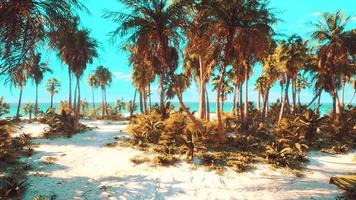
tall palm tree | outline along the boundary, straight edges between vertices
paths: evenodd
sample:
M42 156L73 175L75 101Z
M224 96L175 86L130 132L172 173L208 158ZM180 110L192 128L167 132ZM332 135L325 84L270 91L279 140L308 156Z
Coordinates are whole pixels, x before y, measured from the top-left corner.
M173 44L177 47L179 44L180 37L179 30L185 19L186 7L190 1L186 0L171 1L165 0L152 0L148 1L144 0L119 0L122 4L132 11L129 13L107 11L104 17L111 19L116 23L119 23L119 27L111 33L114 36L128 36L128 43L132 44L136 44L150 50L152 56L157 58L156 60L157 66L155 71L158 75L160 79L160 105L162 113L164 113L165 107L166 75L168 69L169 59L169 44Z
M20 92L19 99L17 107L16 118L19 118L20 116L20 106L21 106L23 90L30 75L29 71L28 70L29 68L27 63L24 63L24 64L12 69L10 72L10 73L7 78L9 83L20 89Z
M34 108L35 114L36 116L39 110L38 105L38 87L39 85L42 81L45 73L47 72L51 72L53 71L49 68L48 67L46 63L41 63L41 54L36 54L33 59L31 65L31 76L35 84L36 90L36 96Z
M246 87L243 122L245 128L247 127L248 117L248 81L251 68L254 59L261 58L265 51L266 47L269 42L272 32L271 25L276 21L274 16L268 8L267 2L240 0L214 0L202 2L206 7L211 18L217 39L223 46L223 63L220 68L220 76L219 85L222 85L224 78L225 71L227 66L234 63L238 60L240 65L244 67L245 89ZM219 105L217 108L217 117L219 134L222 141L226 140ZM217 87L217 102L219 102L221 89L221 87Z
M56 78L52 78L48 80L46 84L46 90L50 93L51 99L51 101L50 108L53 109L53 103L54 95L57 94L61 86L61 85L60 81Z
M112 73L108 70L110 69L103 67L105 66L98 66L94 72L95 76L99 82L99 85L102 91L102 117L104 118L107 114L107 110L106 93L106 87L110 85L112 81Z
M0 12L0 60L3 60L0 64L0 74L6 74L19 65L23 63L25 58L29 55L33 56L35 51L36 45L39 41L44 38L46 32L55 29L63 20L71 17L75 7L81 9L85 7L77 0L50 0L46 1L40 0L26 0L21 1L17 0L8 0L6 1L1 1Z
M76 67L72 65L75 64L72 62L73 56L73 52L72 52L75 48L72 46L76 44L76 34L78 31L79 18L75 17L70 18L65 19L67 20L63 20L55 30L53 30L49 33L50 41L49 43L52 48L57 50L58 52L58 56L67 66L68 64L68 78L69 82L68 87L69 85L68 94L68 102L71 109L72 107L72 69Z
M323 86L328 93L333 97L334 107L334 111L338 116L341 114L340 99L339 101L338 89L341 85L344 70L350 66L349 53L348 48L344 48L350 45L345 42L345 38L347 35L346 27L350 20L350 17L345 17L341 11L337 11L335 14L327 13L323 13L322 19L318 21L315 25L315 29L311 35L312 39L318 42L317 50L317 58L318 62L317 69L319 78L330 81Z
M88 77L87 81L89 85L92 89L92 105L94 111L95 109L95 96L94 92L95 90L99 85L99 81L95 75L96 74L90 74Z
M97 48L97 43L94 39L89 36L90 32L86 29L76 31L73 35L75 43L69 46L71 54L69 59L71 68L71 70L74 74L76 78L76 84L77 98L75 95L75 99L77 99L77 103L75 106L75 121L74 123L76 129L79 124L81 107L80 104L81 100L80 89L80 79L84 72L88 64L92 63L94 58L98 56L96 48Z

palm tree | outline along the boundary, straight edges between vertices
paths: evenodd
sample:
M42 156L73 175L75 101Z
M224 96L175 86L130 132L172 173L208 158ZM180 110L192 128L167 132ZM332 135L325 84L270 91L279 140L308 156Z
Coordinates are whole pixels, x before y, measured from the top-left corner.
M321 78L325 80L329 80L329 83L325 83L324 87L326 91L330 93L333 98L334 106L334 111L338 116L341 114L340 99L339 101L338 89L341 85L344 70L350 66L349 53L348 48L344 48L350 45L346 43L345 39L347 36L347 31L345 30L349 21L350 21L350 17L345 17L341 11L337 11L335 14L323 13L322 19L318 21L315 25L315 29L312 34L312 39L318 42L317 50L317 57L318 63L317 68L319 78Z
M26 63L22 65L12 69L10 72L10 74L8 76L8 82L16 87L20 89L20 93L19 98L16 115L16 119L20 117L20 108L22 100L22 96L23 90L29 77L30 76L28 71L29 67L25 67L28 65Z
M108 70L110 69L103 67L105 66L98 66L94 72L95 76L97 79L99 83L99 85L102 91L102 117L106 117L104 116L107 115L107 111L106 92L106 87L110 85L112 81L112 73Z
M46 84L46 88L49 93L50 93L51 97L51 104L50 108L53 109L53 99L55 94L57 94L61 86L61 85L60 81L56 78L52 78L48 80Z
M28 0L24 1L14 0L1 1L0 12L0 58L2 61L0 65L0 74L6 75L7 74L19 65L21 65L28 56L33 57L35 53L36 44L44 37L46 31L55 29L63 20L71 17L75 7L81 9L85 7L77 0L51 0L47 1L37 0Z
M75 108L75 112L74 114L75 120L74 124L76 130L79 124L81 106L80 105L81 100L80 89L80 79L84 72L88 64L92 63L94 58L98 56L96 49L97 47L97 42L89 36L90 32L86 29L77 31L73 34L73 38L75 42L71 45L69 47L71 54L69 59L71 68L71 70L74 74L76 78L76 86L77 96L74 97L74 102L78 101L77 104L74 104Z
M69 107L72 108L72 69L75 68L73 61L72 63L73 56L73 52L71 52L75 49L73 47L76 43L76 33L78 32L78 28L79 20L77 17L73 17L69 18L66 18L66 20L62 21L57 28L53 30L49 33L50 41L49 43L52 48L57 50L58 52L58 56L67 66L68 64L68 76L69 84L68 97Z
M32 114L34 111L34 105L31 103L26 103L23 108L23 111L26 115L29 114L29 120L33 119L32 118Z
M253 64L255 59L261 58L264 54L267 44L269 43L272 32L271 25L276 21L273 15L268 8L267 2L239 0L215 0L213 1L205 1L201 4L205 4L207 11L212 19L212 23L217 39L223 46L223 63L220 68L220 76L219 85L222 85L226 68L229 64L238 63L244 67L245 89L246 87L244 109L243 124L245 128L247 128L248 116L248 81L251 70L251 64ZM220 106L217 106L217 113L218 128L222 142L226 139L220 111ZM221 87L217 87L217 102L220 102L220 97Z
M35 113L36 116L39 110L38 105L38 87L40 83L41 83L43 79L44 73L48 72L52 72L52 70L48 68L47 64L39 62L41 61L41 54L36 54L33 59L32 62L31 69L32 71L31 76L35 84L36 88L36 97L34 109Z
M119 27L115 30L111 32L112 36L128 36L128 40L127 43L132 44L136 44L145 49L149 49L151 57L156 57L155 63L157 63L155 73L160 77L160 106L162 113L165 113L165 104L166 78L169 62L169 44L173 44L177 47L179 44L180 37L179 30L185 19L185 10L188 0L182 0L170 2L165 0L155 0L147 1L141 0L137 1L129 0L119 0L122 4L132 11L129 13L107 11L104 17L112 19L114 23L119 23Z
M92 106L94 111L95 109L95 99L94 95L95 96L94 92L97 87L99 86L99 82L96 76L94 75L96 74L90 74L88 77L87 81L89 85L92 89Z

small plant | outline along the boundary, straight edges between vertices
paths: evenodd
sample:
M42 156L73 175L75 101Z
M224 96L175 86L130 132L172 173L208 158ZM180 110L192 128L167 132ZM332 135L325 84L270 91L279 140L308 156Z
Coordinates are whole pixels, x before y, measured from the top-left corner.
M50 157L45 157L44 159L44 163L48 164L52 164L56 162L58 159L56 157L48 156Z
M134 157L130 159L131 162L137 165L147 162L150 162L150 159L147 157Z
M213 166L212 167L216 166L220 166L225 164L226 162L226 155L224 153L220 152L208 152L203 154L202 154L201 158L202 160L202 164L209 166Z
M27 179L21 180L14 176L9 176L5 177L1 177L0 180L0 197L7 199L15 198L20 199L22 195L26 189L28 185L27 183Z
M154 163L158 163L157 164L165 166L172 165L176 164L179 160L178 158L172 155L166 154L161 154L163 155L159 155L154 159Z
M29 120L33 119L32 118L32 114L34 113L34 105L31 103L26 103L23 109L23 110L26 115L28 114L29 116Z
M10 105L4 101L3 97L0 97L0 117L2 117L4 115L8 114L9 112Z
M12 131L12 130L11 126L4 122L1 122L0 120L0 161L7 160L13 160L16 156L15 157L15 152L12 147L12 142L10 134Z

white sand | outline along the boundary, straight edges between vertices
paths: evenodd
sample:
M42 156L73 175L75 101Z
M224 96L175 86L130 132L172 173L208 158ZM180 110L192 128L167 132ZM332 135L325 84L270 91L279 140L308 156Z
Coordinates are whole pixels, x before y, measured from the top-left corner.
M333 199L342 192L333 185L328 184L329 177L352 172L356 173L356 163L352 163L353 154L334 156L318 153L311 153L311 161L307 168L305 178L298 178L291 175L287 175L280 169L276 170L267 165L258 165L256 170L239 174L229 169L221 175L207 171L201 167L195 170L191 164L181 163L171 167L152 167L147 164L135 165L128 160L133 157L148 154L131 148L118 146L113 148L105 147L107 143L114 142L114 136L125 137L127 135L119 130L124 131L126 125L121 122L114 122L110 124L99 121L85 121L87 125L99 127L98 129L81 134L76 135L71 138L56 139L52 140L40 139L34 140L40 144L32 158L24 159L32 164L34 169L31 173L36 173L46 176L29 176L29 181L31 185L27 191L24 199L31 200L36 194L49 196L54 195L60 200L81 199L95 200L100 199L108 199L112 200L119 199ZM30 130L37 133L41 126L36 124L25 125L24 130ZM47 164L43 162L49 155L56 158L53 164Z

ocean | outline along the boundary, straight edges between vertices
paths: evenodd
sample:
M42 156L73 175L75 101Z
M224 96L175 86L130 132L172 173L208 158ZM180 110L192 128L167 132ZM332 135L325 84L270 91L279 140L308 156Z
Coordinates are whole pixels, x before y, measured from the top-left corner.
M332 107L332 103L324 103L323 105L322 103L320 110L321 114L327 114L330 109L331 111ZM10 103L10 113L1 117L11 117L16 115L17 105L16 103ZM198 102L186 102L185 105L190 108L191 111L197 111L198 109ZM50 103L39 103L40 110L45 111L49 108L50 108ZM224 111L227 112L232 110L232 103L227 101L224 105ZM216 112L216 106L215 102L211 102L210 105L210 112ZM22 104L20 110L21 115L25 117L29 117L28 116L24 114L23 109L24 104ZM178 108L178 103L176 102L171 103L177 108ZM58 108L59 103L54 103L54 108ZM125 114L129 113L123 109L123 113ZM89 109L91 109L92 104L89 103ZM112 106L114 106L114 103L108 103ZM95 104L99 106L99 103ZM139 111L139 107L137 111L138 113Z

